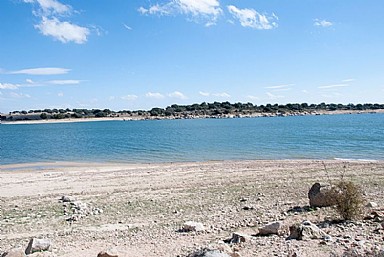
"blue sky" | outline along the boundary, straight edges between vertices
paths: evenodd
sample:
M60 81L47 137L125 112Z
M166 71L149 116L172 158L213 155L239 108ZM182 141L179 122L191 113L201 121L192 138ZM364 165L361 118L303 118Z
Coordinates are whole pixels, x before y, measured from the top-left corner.
M378 0L158 0L0 0L0 112L48 108L108 108L113 110L134 109L149 109L153 107L165 107L172 104L187 104L218 101L251 102L255 104L300 102L315 103L384 103L384 1Z

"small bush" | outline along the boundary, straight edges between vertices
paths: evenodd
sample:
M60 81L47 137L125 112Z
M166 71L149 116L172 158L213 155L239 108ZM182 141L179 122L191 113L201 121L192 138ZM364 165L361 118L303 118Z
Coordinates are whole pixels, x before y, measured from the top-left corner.
M345 220L351 220L360 218L362 214L363 206L363 198L362 193L360 187L351 181L347 181L341 180L333 187L331 195L334 197L336 204L336 209L340 216Z

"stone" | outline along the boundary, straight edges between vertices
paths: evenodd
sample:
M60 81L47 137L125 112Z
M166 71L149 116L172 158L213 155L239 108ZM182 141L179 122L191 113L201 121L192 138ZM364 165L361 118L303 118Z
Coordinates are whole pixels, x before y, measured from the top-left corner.
M226 253L222 252L218 250L208 249L204 249L193 253L187 257L232 257Z
M264 236L276 234L277 236L280 232L280 230L282 226L282 223L280 222L274 222L270 223L261 228L259 228L259 233L257 234Z
M188 221L184 223L183 227L183 231L188 232L194 232L192 231L198 232L205 231L205 228L203 224L198 222L190 221Z
M250 236L236 232L234 232L231 239L229 239L229 243L232 244L236 244L248 241L250 238Z
M318 227L314 224L309 221L305 221L300 224L295 224L297 225L290 226L290 234L288 238L289 239L303 240L318 239L324 238L327 234L324 232Z
M3 257L26 257L26 256L25 252L21 249L11 249L10 251L6 252L1 255Z
M66 195L65 195L61 197L60 200L65 203L70 202L76 201L71 197Z
M336 204L334 197L332 197L332 195L331 191L329 187L321 186L320 183L316 183L314 184L313 184L308 193L309 203L311 207L327 207L332 206Z
M32 238L29 243L25 251L26 255L31 254L35 252L47 251L51 251L51 241L48 239L42 239Z
M112 248L113 249L107 249L109 250L99 252L97 256L98 257L119 257L118 252L117 250Z
M366 206L368 208L377 208L378 206L379 205L375 202L368 202Z

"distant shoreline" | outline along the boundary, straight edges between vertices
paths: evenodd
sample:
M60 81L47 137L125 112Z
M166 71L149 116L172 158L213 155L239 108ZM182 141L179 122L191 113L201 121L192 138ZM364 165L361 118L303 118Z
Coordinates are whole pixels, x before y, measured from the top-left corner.
M53 119L27 120L3 121L2 120L0 124L8 125L21 124L41 124L64 123L89 122L112 121L128 121L151 120L164 120L187 119L217 119L240 118L249 118L272 117L278 117L301 116L326 115L358 114L371 114L384 113L384 109L377 110L336 110L334 111L322 110L310 112L295 112L286 114L276 113L257 113L246 115L235 115L231 114L225 115L192 115L184 117L180 116L163 117L146 115L142 116L131 116L109 117L101 117L97 118L93 117L87 118L75 118Z

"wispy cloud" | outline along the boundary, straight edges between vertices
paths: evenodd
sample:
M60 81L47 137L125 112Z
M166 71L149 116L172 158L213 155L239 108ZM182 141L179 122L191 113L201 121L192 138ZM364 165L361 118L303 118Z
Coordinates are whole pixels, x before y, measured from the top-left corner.
M59 92L57 95L59 96L57 97L63 97L64 95L64 93L63 92Z
M267 89L281 89L288 88L294 85L295 84L286 84L282 85L272 86L264 87Z
M32 97L28 94L25 94L21 93L11 92L9 95L13 98L29 98Z
M211 94L216 97L226 98L230 98L232 96L230 95L229 94L225 92L220 92L222 93L217 93Z
M121 97L122 100L131 101L135 100L139 97L136 95L126 95ZM113 97L112 101L114 99Z
M227 8L234 18L238 20L243 27L249 27L254 29L263 30L267 30L276 28L278 26L277 22L278 18L276 15L272 14L271 16L266 16L268 15L258 13L256 10L252 9L240 9L233 5L228 5Z
M352 82L356 80L352 78L348 79L345 79L341 81L343 82Z
M284 98L284 96L282 95L276 95L270 92L268 92L266 93L268 97L270 100L274 100Z
M248 95L247 98L251 100L259 100L260 98L258 96Z
M321 27L326 28L324 27L329 27L333 26L333 23L329 21L325 20L315 19L314 22L314 26Z
M19 74L36 75L52 75L67 74L70 70L71 69L59 68L34 68L30 69L25 69L14 71L9 72L9 74Z
M178 91L174 91L174 92L168 94L169 97L174 98L183 99L187 99L187 97L182 93Z
M81 26L74 24L69 21L63 21L61 20L63 16L67 17L71 15L73 11L71 6L63 4L56 0L24 0L25 3L34 4L38 8L32 12L33 14L41 19L39 23L34 26L41 33L46 36L50 36L59 41L63 43L73 42L78 44L82 44L86 42L90 33L90 29L86 27Z
M150 15L169 15L184 14L188 16L190 20L197 22L202 21L207 26L214 25L219 17L222 13L222 10L220 6L220 2L217 0L172 0L162 4L156 4L151 6L147 8L141 6L138 10L141 14Z
M161 99L165 98L166 97L162 94L157 92L149 92L144 95L148 98Z
M79 80L52 80L47 82L48 84L59 85L75 85L80 84L81 81Z
M208 92L199 91L199 94L202 96L206 97L210 96L210 93Z
M320 86L317 88L322 89L329 89L336 88L345 87L349 87L349 85L347 84L334 84L330 85Z
M133 30L132 27L128 26L127 24L123 23L123 26L128 30Z
M21 86L19 84L5 83L0 83L0 89L8 89L12 90L17 89Z

